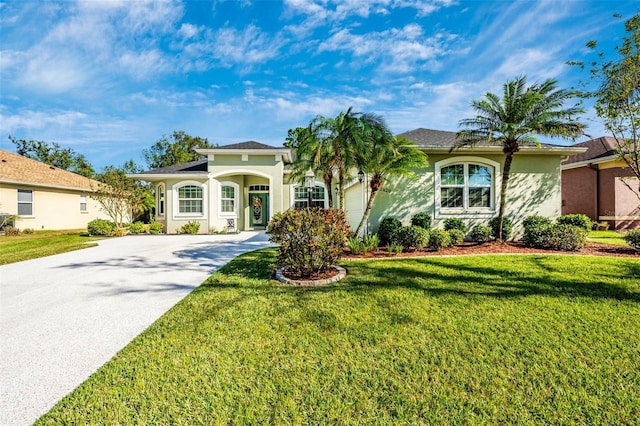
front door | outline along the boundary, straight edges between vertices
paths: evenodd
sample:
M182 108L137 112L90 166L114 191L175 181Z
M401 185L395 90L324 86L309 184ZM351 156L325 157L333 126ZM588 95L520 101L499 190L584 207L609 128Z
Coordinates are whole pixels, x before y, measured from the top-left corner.
M269 193L249 193L250 215L250 227L266 227L268 218Z

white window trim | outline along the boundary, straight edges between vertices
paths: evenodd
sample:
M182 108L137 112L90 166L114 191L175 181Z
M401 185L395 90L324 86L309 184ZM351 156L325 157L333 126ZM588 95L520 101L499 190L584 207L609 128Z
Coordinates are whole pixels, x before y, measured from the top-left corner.
M80 194L80 212L83 213L87 213L88 211L88 205L87 200L88 198L86 194ZM82 207L83 203L84 205L84 210Z
M461 156L459 157L452 157L435 163L434 169L435 177L435 219L454 217L465 219L482 218L492 218L496 216L500 198L499 189L502 177L500 164L492 160L483 157L467 156ZM476 164L493 168L493 176L491 188L491 208L441 208L441 169L455 164ZM464 196L467 197L466 190Z
M221 218L238 218L239 204L239 195L240 189L239 184L231 181L222 181L218 183L218 203L217 201L218 216ZM230 186L234 188L234 212L222 212L222 186Z
M161 183L156 186L156 217L159 218L164 218L165 216L167 207L166 186L164 183ZM164 203L163 210L164 211L160 212L161 193L165 194L164 195ZM177 197L176 200L177 202Z
M290 204L290 208L295 208L295 200L296 202L295 193L295 189L304 186L301 184L295 184L290 186L290 198L291 202ZM328 202L328 196L327 189L325 186L324 181L316 180L315 179L314 186L319 186L323 188L324 188L325 192L324 203L324 208L327 209L329 205Z
M35 191L26 189L18 189L16 192L16 205L17 213L19 212L19 204L30 204L31 206L31 214L23 215L18 214L16 215L23 218L31 218L35 217ZM19 191L27 191L31 193L31 201L29 202L23 202L19 201Z
M183 181L175 184L172 189L172 196L174 201L172 210L174 219L207 219L207 187L206 183L194 181ZM202 206L203 210L202 213L179 213L179 188L183 187L185 186L197 186L202 188ZM166 201L165 203L165 212L166 210ZM166 196L166 190L165 192L165 198Z

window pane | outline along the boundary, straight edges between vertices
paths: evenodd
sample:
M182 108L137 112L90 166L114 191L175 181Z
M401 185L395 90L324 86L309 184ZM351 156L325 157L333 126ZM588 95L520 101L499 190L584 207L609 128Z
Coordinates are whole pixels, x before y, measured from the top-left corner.
M307 196L307 189L303 187L295 187L294 190L294 198L297 200L302 200L302 199L306 200Z
M230 186L222 186L221 189L221 198L226 198L231 199L235 198L235 194L234 187Z
M463 207L463 188L441 188L441 207L456 208Z
M234 208L234 201L232 198L231 200L227 199L223 199L222 201L221 199L221 208L222 212L228 213L232 213L235 211Z
M324 201L324 196L325 190L324 192L324 187L319 186L315 186L313 189L312 196L313 200L320 200Z
M471 164L469 166L469 186L491 186L491 168L481 165Z
M449 166L441 169L441 185L464 185L464 164L457 164L455 165Z
M197 186L186 186L179 188L179 198L202 198L202 188Z
M305 201L299 200L301 201L295 201L294 206L295 210L296 209L306 208L307 206L307 202Z
M32 204L30 203L18 203L18 215L25 216L31 216L33 215L33 211Z
M202 213L202 200L191 200L187 199L185 200L179 200L179 213Z
M483 187L481 188L469 188L469 207L490 207L490 188Z
M33 198L33 195L31 190L20 190L19 188L18 193L18 202L32 202Z

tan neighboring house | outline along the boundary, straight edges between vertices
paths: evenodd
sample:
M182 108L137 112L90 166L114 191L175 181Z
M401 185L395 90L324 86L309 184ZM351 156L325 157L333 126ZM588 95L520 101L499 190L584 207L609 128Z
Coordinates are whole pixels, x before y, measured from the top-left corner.
M95 200L91 198L91 194L99 182L4 150L0 150L0 215L16 215L14 226L19 229L48 230L81 229L86 228L89 221L98 218L109 219Z
M291 164L296 153L288 148L270 146L253 141L196 151L207 158L128 176L154 183L156 197L156 218L163 223L168 233L173 233L188 221L199 221L201 234L209 231L264 229L273 214L292 208L306 207L309 201L307 190L301 182L290 179ZM504 157L500 146L482 144L449 152L456 139L456 132L417 129L400 135L412 141L428 155L429 166L415 170L418 179L401 178L387 183L377 198L366 229L369 233L376 232L381 219L387 216L397 217L405 224L409 224L412 216L419 212L426 212L432 216L434 227L443 227L444 220L451 217L461 218L469 228L477 224L485 224L498 214L499 195ZM521 234L523 219L532 214L555 218L561 214L561 161L569 155L583 152L586 148L549 145L525 146L514 156L509 187L509 197L506 213L514 222L514 236ZM362 216L367 198L368 176L364 175L361 182L355 173L346 185L344 208L352 228L356 228ZM336 188L325 188L321 177L316 177L311 196L312 206L327 206L327 192Z
M580 213L585 214L595 221L607 222L611 228L620 229L640 228L640 199L638 195L638 180L624 161L620 159L616 152L616 143L613 137L603 137L576 144L572 146L586 148L585 152L574 154L562 163L562 214Z

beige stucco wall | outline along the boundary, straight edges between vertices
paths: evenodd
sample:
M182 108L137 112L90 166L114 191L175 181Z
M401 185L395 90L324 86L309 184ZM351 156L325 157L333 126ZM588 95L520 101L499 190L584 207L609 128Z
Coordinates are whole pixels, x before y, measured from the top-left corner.
M86 229L88 222L97 218L110 220L108 216L102 211L99 203L90 197L88 192L64 189L46 188L24 185L3 184L0 188L0 213L17 214L17 189L33 190L33 216L20 216L16 218L15 226L20 229L47 230ZM80 194L86 194L87 211L80 211Z
M504 155L483 155L467 156L466 160L482 162L484 158L498 165L495 175L493 191L494 197L493 210L479 214L470 212L453 214L446 214L436 211L435 166L438 162L460 156L444 155L429 155L429 166L416 171L417 179L399 178L385 184L374 205L368 224L369 232L376 232L380 220L388 215L399 218L405 225L410 224L411 217L419 212L426 212L432 216L432 226L442 228L446 217L457 217L465 221L469 229L478 224L487 224L490 218L497 216L501 178L501 172L504 162ZM512 166L507 196L506 215L514 221L514 237L521 236L523 219L531 215L540 215L552 218L559 217L561 208L560 175L560 157L548 155L532 155L516 154ZM356 190L348 192L350 199L346 206L357 205L356 198L360 196ZM355 210L348 212L350 218L356 216Z

